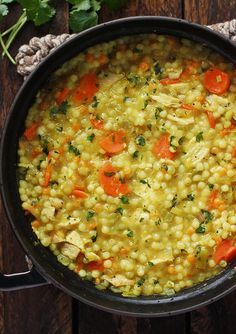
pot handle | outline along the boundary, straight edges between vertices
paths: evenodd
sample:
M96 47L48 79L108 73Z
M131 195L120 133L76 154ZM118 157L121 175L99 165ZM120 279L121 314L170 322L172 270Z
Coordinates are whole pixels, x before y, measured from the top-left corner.
M30 259L26 256L25 256L28 267L28 271L23 272L19 273L7 274L0 273L0 291L14 291L18 290L23 289L40 286L50 284L50 283L41 276L34 267Z

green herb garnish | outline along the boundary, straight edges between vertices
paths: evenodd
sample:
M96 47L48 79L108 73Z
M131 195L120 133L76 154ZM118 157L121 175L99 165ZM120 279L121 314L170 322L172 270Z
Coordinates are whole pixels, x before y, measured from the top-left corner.
M95 212L93 211L88 211L86 215L86 220L88 221L92 219L95 214Z
M134 232L130 230L129 229L126 235L129 237L133 237L134 236Z
M50 116L51 118L55 118L56 116L60 114L62 115L66 115L68 107L69 107L69 105L67 101L62 102L59 106L54 106L50 111Z
M87 136L87 140L91 142L93 142L94 138L95 138L95 134L93 132L91 135Z
M144 179L142 179L141 178L140 183L145 184L150 188L151 188L151 187L148 181Z
M190 194L187 195L187 200L190 201L194 201L195 195L190 193Z
M196 137L196 142L201 142L203 139L203 132L201 132L197 134Z
M118 207L115 211L115 213L120 213L118 214L123 215L123 213L124 209L122 207Z
M140 287L144 284L145 280L145 278L141 278L137 281L137 285Z
M139 155L139 151L136 150L132 155L133 158L136 159L137 159Z
M145 138L141 135L140 135L136 137L136 143L140 146L145 146L146 142Z
M127 196L122 195L121 198L120 198L123 204L129 204L129 200Z
M80 154L80 153L79 149L75 147L75 146L70 143L69 142L68 150L69 152L75 154L77 156L81 155Z

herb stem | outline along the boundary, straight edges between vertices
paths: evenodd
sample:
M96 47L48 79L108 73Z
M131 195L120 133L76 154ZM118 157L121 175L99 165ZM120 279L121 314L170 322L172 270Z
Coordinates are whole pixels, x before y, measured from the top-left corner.
M15 61L10 54L6 48L5 44L2 38L2 36L0 33L0 44L4 52L4 54L6 54L8 58L12 63L13 64L15 65L16 64Z
M9 36L5 45L5 49L3 51L2 55L3 57L6 53L6 50L8 50L13 41L17 35L24 25L26 23L27 19L25 11L24 12L18 20L16 24L16 26L11 32Z

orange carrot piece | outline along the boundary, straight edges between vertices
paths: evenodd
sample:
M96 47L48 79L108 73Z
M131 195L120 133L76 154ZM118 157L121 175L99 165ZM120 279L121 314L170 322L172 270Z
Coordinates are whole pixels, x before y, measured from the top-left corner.
M167 85L176 84L180 82L180 81L181 80L177 79L163 78L165 79L161 79L160 82L162 85Z
M214 129L215 129L216 125L216 121L212 112L208 111L206 111L206 113L210 127Z
M110 154L113 154L121 152L127 145L126 143L127 141L126 133L122 130L114 132L113 132L106 137L101 140L99 144L100 144L100 147Z
M236 146L234 146L232 152L232 157L235 158L236 158Z
M216 263L218 264L221 260L225 260L228 262L235 258L236 256L236 248L234 245L233 240L227 239L226 239L222 241L217 245L213 256Z
M211 93L219 95L226 93L228 91L230 84L230 78L228 74L218 68L212 68L208 70L207 70L204 75L204 85L207 90Z
M141 61L138 66L141 71L146 72L148 69L149 71L150 65L150 64L144 61Z
M116 175L117 171L112 165L110 162L104 164L101 168L99 172L99 181L105 192L107 194L111 196L116 197L120 195L121 194L125 195L129 193L131 191L130 190L126 181L127 180L122 180L118 179Z
M108 64L109 59L105 54L101 54L98 58L99 63L102 65L106 64L107 62Z
M104 269L104 262L101 260L97 261L92 261L87 264L87 269L90 271L96 270L101 271L105 270Z
M34 122L31 126L24 131L24 137L29 141L33 139L35 137L38 126L39 125L35 123Z
M31 224L32 227L37 229L38 228L42 225L41 224L38 220L34 220Z
M90 121L93 127L99 130L103 129L104 124L102 120L95 118L90 118Z
M218 190L213 190L210 195L208 199L208 210L218 209L216 208L218 207L216 199L218 198L218 194L219 194Z
M222 137L229 134L235 130L236 130L236 121L232 120L231 123L231 124L228 128L224 128L220 133L220 134Z
M162 159L168 158L166 159L174 160L175 156L176 156L176 152L171 152L170 149L169 134L165 133L163 133L155 143L152 151L154 155L158 158L164 158Z
M196 262L196 258L193 254L189 254L187 257L187 261L192 264L195 264Z
M50 164L49 162L45 170L44 177L44 181L43 185L44 187L48 187L49 183L51 179L52 170L51 166L51 162Z
M66 100L69 94L69 89L66 87L60 91L56 93L55 99L57 104L59 105Z
M87 198L89 195L85 192L82 190L78 189L74 189L71 194L78 198L83 199Z
M85 100L90 102L98 90L98 79L95 73L89 72L91 73L86 73L80 80L78 84L78 87L74 95L74 101L76 102L80 102Z

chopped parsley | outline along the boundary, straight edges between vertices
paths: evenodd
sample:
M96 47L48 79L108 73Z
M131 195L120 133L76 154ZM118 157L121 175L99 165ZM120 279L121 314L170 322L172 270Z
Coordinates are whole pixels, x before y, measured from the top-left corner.
M139 155L139 151L136 150L132 155L133 158L136 159L137 159Z
M160 219L159 217L157 221L155 221L155 225L158 226L160 226L161 221L161 217Z
M150 261L149 260L148 264L150 267L154 266L154 263Z
M95 138L95 134L93 132L91 135L87 136L87 140L91 142L93 142L94 138Z
M145 146L146 142L145 138L141 135L140 135L136 137L136 141L137 145L141 146Z
M56 131L61 132L63 131L63 127L61 126L59 127L58 128L57 126Z
M187 200L190 201L194 201L195 195L190 193L190 194L187 195Z
M118 214L123 215L123 213L124 209L122 207L118 207L115 211L115 213L120 213Z
M173 143L173 142L176 137L174 136L170 136L170 146L174 149L176 150L177 148Z
M140 287L144 284L145 280L145 278L141 278L137 281L137 285Z
M134 53L141 53L143 51L139 49L140 48L135 47L133 50Z
M129 237L133 237L134 236L134 232L130 230L129 229L126 235Z
M181 145L182 145L185 139L185 137L183 135L179 140L178 142L180 146Z
M129 204L129 200L127 196L122 195L122 197L120 198L123 204Z
M124 96L123 102L125 102L129 101L130 98L126 96L125 98Z
M207 210L201 210L202 213L204 217L204 223L206 223L206 224L213 220L214 218L214 214L210 212Z
M201 142L203 139L203 132L199 132L196 136L196 142Z
M208 184L209 189L212 190L214 189L214 184Z
M155 74L159 77L157 78L160 79L162 78L162 74L164 70L163 69L157 62L154 66L154 70Z
M92 242L96 242L97 238L98 234L97 236L97 230L96 232L91 238Z
M93 99L94 101L91 106L93 107L91 108L97 108L97 107L99 103L97 100L97 98L95 95Z
M203 224L202 222L196 230L195 229L196 233L202 234L203 233L205 233L206 229L204 222Z
M147 128L151 131L152 127L152 124L147 124Z
M155 118L157 121L160 117L160 112L164 110L163 109L159 107L157 107L155 111Z
M162 169L166 171L168 171L168 165L167 165L163 163L161 166L161 170Z
M53 118L57 116L58 114L65 115L66 115L68 107L69 107L68 101L64 101L58 106L54 106L50 111L50 117Z
M177 201L177 194L175 194L175 195L171 201L171 209L176 206L178 202Z
M151 188L151 187L148 181L144 179L142 179L141 178L140 183L145 184L150 188Z
M128 81L134 85L134 86L138 84L140 81L140 77L139 76L134 74L130 74L127 79L128 79Z
M77 156L81 155L80 154L80 153L79 149L75 147L75 146L70 143L69 142L68 150L69 152L75 154Z
M86 215L86 220L88 221L92 219L95 214L95 212L93 211L88 211Z

